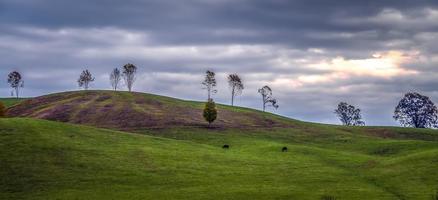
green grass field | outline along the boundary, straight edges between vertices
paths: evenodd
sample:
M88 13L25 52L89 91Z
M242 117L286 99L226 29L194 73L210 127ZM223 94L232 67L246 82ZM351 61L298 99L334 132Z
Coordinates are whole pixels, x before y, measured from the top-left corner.
M338 133L334 130L327 129L327 133L314 140L315 135L283 129L245 132L232 130L216 131L202 129L147 131L147 134L165 136L161 137L120 132L32 119L0 119L0 130L0 199L198 199L319 199L324 195L330 195L342 199L431 199L438 186L438 136L434 132L435 141L415 140L385 140L348 132ZM220 147L226 143L232 147L228 150L224 150ZM287 145L289 152L281 153L280 148Z
M258 127L240 128L226 127L218 128L169 126L165 128L137 128L130 133L73 124L26 118L8 118L0 119L0 193L0 199L296 199L301 200L320 199L324 196L331 196L337 199L422 199L427 200L434 199L438 189L438 130L385 127L347 127L309 123L293 120L238 107L235 112L258 114L269 120L287 121L290 127L283 126L262 128ZM170 102L166 106L178 106L178 101L163 97L145 95L152 99L160 99ZM197 109L202 106L195 102L184 102ZM224 144L230 145L230 150L221 149ZM288 152L280 152L283 146L288 146ZM219 109L236 109L221 105Z

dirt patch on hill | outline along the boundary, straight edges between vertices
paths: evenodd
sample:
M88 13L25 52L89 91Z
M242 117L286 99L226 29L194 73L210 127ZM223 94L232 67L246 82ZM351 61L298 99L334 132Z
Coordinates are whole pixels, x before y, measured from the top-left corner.
M413 139L417 140L434 141L438 141L438 134L429 129L420 129L408 128L398 129L390 128L392 129L381 127L383 128L377 127L369 127L365 129L363 129L363 133L367 135L381 138L386 139Z

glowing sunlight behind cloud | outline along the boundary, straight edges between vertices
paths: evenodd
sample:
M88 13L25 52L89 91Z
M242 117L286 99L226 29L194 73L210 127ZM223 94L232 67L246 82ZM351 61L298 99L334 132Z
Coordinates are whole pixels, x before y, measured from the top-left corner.
M319 63L309 65L310 68L319 70L328 71L328 73L319 75L307 75L299 76L293 86L301 86L304 84L309 84L333 81L341 79L347 79L351 77L369 76L383 78L389 78L393 77L413 74L417 74L418 72L414 70L405 68L402 66L416 60L419 54L418 52L409 52L407 53L399 51L390 51L386 52L374 53L371 58L363 59L346 59L342 57L337 57L329 61L323 61Z
M334 59L327 63L322 63L311 66L319 69L326 70L330 70L339 73L343 73L348 75L361 76L375 76L379 77L388 78L395 76L413 74L418 73L414 70L406 69L401 66L415 60L418 56L418 52L413 52L405 53L398 51L390 51L388 52L376 53L372 55L372 58L362 59L348 60L342 57L338 57Z

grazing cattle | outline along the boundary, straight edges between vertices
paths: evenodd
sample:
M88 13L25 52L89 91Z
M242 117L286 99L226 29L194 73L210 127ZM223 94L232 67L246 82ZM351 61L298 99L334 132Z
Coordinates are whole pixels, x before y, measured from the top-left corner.
M287 152L288 150L288 148L287 147L283 147L282 150L282 152Z
M225 146L224 144L222 148L225 149L229 149L229 145L225 144Z

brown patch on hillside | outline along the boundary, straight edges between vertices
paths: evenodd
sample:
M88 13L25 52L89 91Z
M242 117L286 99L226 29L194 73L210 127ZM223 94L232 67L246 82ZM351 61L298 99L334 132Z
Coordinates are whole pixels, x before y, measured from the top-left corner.
M206 123L202 116L202 105L170 98L156 96L138 93L117 92L103 91L83 91L81 92L73 92L63 93L39 97L30 99L8 109L7 114L14 117L28 117L95 126L120 130L129 130L153 128L164 128L185 126L194 127L206 127ZM267 117L255 111L235 112L232 108L218 108L218 118L214 123L214 127L219 129L228 128L262 128L285 127L291 127L291 124L273 117Z
M369 135L382 138L398 138L400 137L399 134L396 133L387 129L367 129L366 132Z
M438 135L435 133L429 132L433 130L427 129L421 129L407 128L399 129L380 127L368 127L363 129L362 128L362 133L366 135L377 137L385 139L412 139L417 140L434 141L438 141Z

